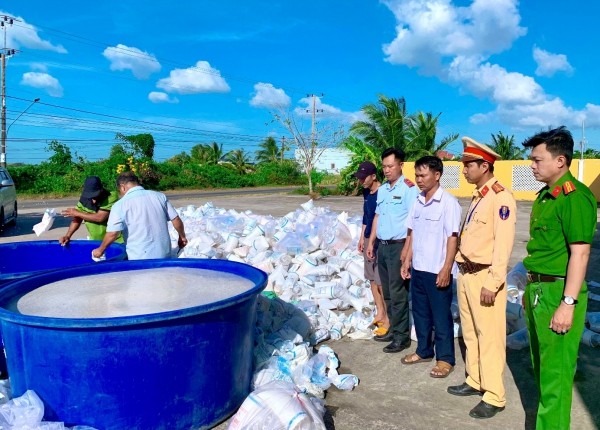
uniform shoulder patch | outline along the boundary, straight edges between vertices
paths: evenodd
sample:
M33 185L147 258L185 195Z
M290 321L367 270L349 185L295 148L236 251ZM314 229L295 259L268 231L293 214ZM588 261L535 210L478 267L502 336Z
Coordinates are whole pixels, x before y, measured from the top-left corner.
M563 191L565 195L567 195L572 192L576 190L576 188L572 181L566 181L563 185Z
M505 190L505 186L504 188L499 182L497 182L492 185L492 187L493 191L497 194Z
M489 191L489 187L487 185L485 186L480 190L480 195L481 193L482 197L485 197L486 195Z
M405 177L404 182L408 187L414 187L415 185L412 181L407 178L406 179Z
M508 206L502 205L499 210L499 215L502 220L505 220L509 218L510 214L510 210Z

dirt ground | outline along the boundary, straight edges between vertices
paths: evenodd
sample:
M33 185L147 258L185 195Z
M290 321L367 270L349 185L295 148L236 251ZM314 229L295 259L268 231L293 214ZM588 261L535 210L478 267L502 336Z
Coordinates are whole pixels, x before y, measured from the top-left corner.
M340 373L351 373L360 377L360 384L351 392L341 391L332 386L326 396L327 408L326 420L328 429L348 430L355 429L473 429L485 426L488 430L531 429L535 428L535 415L537 400L528 350L507 350L507 366L505 372L507 403L506 410L489 420L481 421L469 417L468 412L480 399L473 397L458 397L447 394L446 387L464 382L464 360L458 356L455 371L446 379L429 378L431 363L411 366L401 365L400 360L404 354L386 354L381 351L384 344L370 340L352 340L345 338L339 341L327 342L337 354L341 363ZM581 345L574 391L572 411L572 429L597 429L600 424L600 350ZM282 216L297 209L308 197L285 194L265 194L212 196L180 197L173 192L169 197L176 208L190 204L198 206L210 201L218 207L246 210L265 215ZM31 227L40 220L47 204L42 201L30 209L21 210L17 226L9 229L0 235L0 243L38 239L32 232ZM510 264L514 265L524 257L527 240L531 202L518 202L517 234ZM339 212L346 211L351 215L362 212L362 199L358 197L325 197L315 203ZM600 235L597 231L587 277L588 281L600 282ZM58 239L66 230L69 220L59 217L51 230L39 238L49 240ZM600 303L590 300L589 311L600 311ZM51 202L58 211L68 203ZM76 233L75 238L85 238L85 228ZM414 341L408 352L414 352L416 345ZM215 428L222 430L226 428L226 422ZM462 351L461 344L457 339L457 351ZM465 209L469 201L461 200ZM600 295L600 289L591 290Z

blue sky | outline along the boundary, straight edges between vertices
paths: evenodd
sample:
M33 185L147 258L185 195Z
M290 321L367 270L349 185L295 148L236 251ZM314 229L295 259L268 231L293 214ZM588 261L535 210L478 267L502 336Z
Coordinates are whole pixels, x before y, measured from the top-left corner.
M90 161L107 157L117 134L152 133L156 142L155 159L164 160L199 143L222 142L226 150L241 148L252 154L266 136L286 136L271 114L282 107L310 123L308 94L324 95L317 99L317 121L347 127L361 116L360 107L377 101L378 94L406 98L409 114L419 111L441 113L438 137L457 132L488 143L492 132L515 135L517 143L541 129L566 124L572 131L577 144L581 139L581 123L585 121L588 146L600 151L600 91L597 19L600 14L600 2L547 0L543 2L504 0L455 1L438 0L339 0L257 1L245 0L149 2L140 0L85 2L77 1L5 0L0 7L0 14L16 18L12 26L5 26L6 48L19 51L8 59L6 70L7 162L39 163L50 155L44 149L50 140L59 140ZM450 146L451 153L462 151L459 139ZM41 100L16 119L38 96Z

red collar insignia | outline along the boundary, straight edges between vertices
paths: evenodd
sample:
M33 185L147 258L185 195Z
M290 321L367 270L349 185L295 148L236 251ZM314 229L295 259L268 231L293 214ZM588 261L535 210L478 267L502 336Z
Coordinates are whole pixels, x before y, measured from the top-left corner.
M561 187L560 185L556 185L551 192L551 194L554 198L558 197L559 194L560 196L561 191Z
M485 186L480 190L480 195L481 193L482 197L486 197L485 196L488 192L489 191L489 187L487 185Z
M405 177L404 182L408 187L414 187L415 185L414 183L407 178L406 179Z

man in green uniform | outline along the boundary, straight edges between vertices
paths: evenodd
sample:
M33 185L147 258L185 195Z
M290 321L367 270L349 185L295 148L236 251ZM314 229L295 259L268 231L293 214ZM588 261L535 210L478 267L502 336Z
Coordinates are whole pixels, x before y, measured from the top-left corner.
M88 231L89 240L103 240L105 234L109 214L114 203L118 200L118 196L116 192L112 193L105 189L100 179L96 176L91 176L86 178L80 199L75 208L67 208L62 213L63 216L73 218L66 234L59 239L60 245L67 245L73 235L79 228L84 221ZM120 236L116 242L123 243L123 238Z
M569 170L572 158L574 142L570 133L564 126L537 134L522 143L527 148L531 148L532 169L535 179L546 184L539 193L533 205L530 223L530 240L527 246L528 255L523 262L528 271L528 280L524 300L533 367L539 394L539 401L536 425L537 430L555 429L569 429L573 382L580 340L582 335L587 305L587 288L585 276L597 220L597 203L589 188L575 179Z

